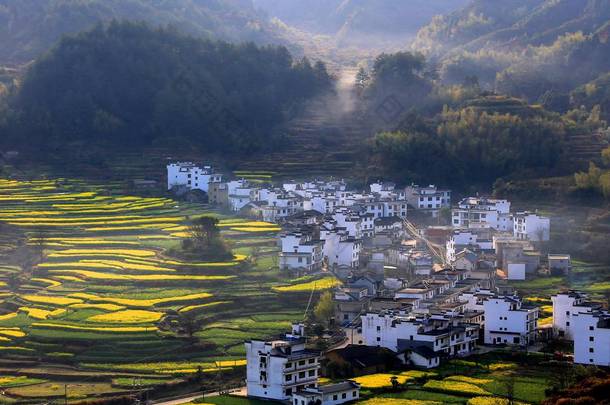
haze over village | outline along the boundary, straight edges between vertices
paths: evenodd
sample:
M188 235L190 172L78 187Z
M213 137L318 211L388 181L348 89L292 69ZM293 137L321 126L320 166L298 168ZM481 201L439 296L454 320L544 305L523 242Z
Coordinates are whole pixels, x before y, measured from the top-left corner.
M610 405L610 0L152 0L0 0L0 403L94 405L340 405Z

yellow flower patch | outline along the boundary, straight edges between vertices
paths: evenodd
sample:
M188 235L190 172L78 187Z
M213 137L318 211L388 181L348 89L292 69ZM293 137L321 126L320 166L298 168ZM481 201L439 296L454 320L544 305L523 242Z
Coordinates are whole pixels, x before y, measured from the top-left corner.
M455 381L446 379L441 381L435 380L430 380L424 384L424 388L428 389L441 391L449 393L454 393L472 395L493 395L484 389L473 384L461 381Z
M205 304L197 305L192 305L179 309L181 310L178 311L183 313L202 308L207 308L217 306L223 304L227 304L232 302L228 301L219 301L217 302L213 302Z
M90 304L85 303L81 304L74 304L70 305L70 308L79 309L97 309L109 311L117 311L124 310L126 307L113 304Z
M277 232L281 231L281 228L276 226L277 227L231 227L230 230L238 232L250 232L252 233L257 232Z
M156 256L156 252L151 250L129 249L67 249L65 250L57 251L49 255L49 257L84 256L91 255L96 256L101 255L122 256L145 257L152 257Z
M113 280L136 281L215 281L234 279L237 276L201 276L168 274L152 274L130 275L107 273L82 270L51 270L48 272L55 274L74 274L86 278L96 280Z
M72 295L74 297L90 301L111 303L121 305L128 307L151 307L156 305L174 302L187 301L210 298L213 294L206 293L188 294L190 295L155 299L130 299L114 297L102 297L91 294L83 293L77 293Z
M305 283L297 284L289 286L275 287L273 289L279 292L304 292L314 290L320 290L329 289L341 285L340 281L333 277L328 277Z
M78 299L57 296L35 295L22 295L21 298L27 301L44 304L57 305L63 306L82 302L82 300Z
M80 331L103 332L130 333L136 333L156 331L158 329L155 327L99 327L81 326L60 324L37 322L32 324L33 327L37 327L55 329L75 330Z
M353 380L360 384L364 388L375 388L392 387L391 380L394 376L398 378L398 382L402 384L411 379L435 375L435 373L418 371L416 370L409 371L395 374L385 373L380 373L353 378Z
M57 287L61 286L61 282L56 281L54 280L42 278L32 278L31 281L43 283L48 284L49 287Z
M53 310L47 310L38 308L28 307L20 307L18 311L24 312L31 318L42 320L48 319L49 317L53 317L62 315L67 311L61 308Z
M163 315L162 313L143 310L124 310L120 311L97 315L90 317L87 320L91 322L110 323L125 323L129 324L140 323L150 323L157 322Z
M5 336L19 338L25 337L26 335L23 331L18 328L7 328L5 329L0 329L0 335Z
M15 313L11 313L3 315L0 315L0 321L10 320L11 319L17 316L18 315L15 311Z
M422 400L409 399L395 398L374 398L364 401L357 402L362 405L442 405L442 402Z

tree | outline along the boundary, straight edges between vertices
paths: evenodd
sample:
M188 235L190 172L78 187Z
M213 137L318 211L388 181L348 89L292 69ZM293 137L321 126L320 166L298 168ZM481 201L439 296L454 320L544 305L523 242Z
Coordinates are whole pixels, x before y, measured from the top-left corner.
M507 400L507 405L514 405L515 401L515 395L516 377L514 372L511 372L503 379L502 384L504 388L504 394Z
M212 245L212 243L218 239L220 235L220 230L218 226L219 221L217 218L204 216L193 221L189 228L192 240L195 246L199 248L206 248Z
M329 291L325 291L321 296L319 300L314 309L314 314L317 321L324 323L327 325L334 314L334 305L332 297L332 293Z

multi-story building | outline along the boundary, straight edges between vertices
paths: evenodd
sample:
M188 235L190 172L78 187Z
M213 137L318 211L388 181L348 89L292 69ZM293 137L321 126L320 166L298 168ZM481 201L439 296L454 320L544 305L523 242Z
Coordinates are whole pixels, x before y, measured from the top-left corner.
M588 313L599 310L602 307L598 304L590 303L586 294L573 290L561 292L551 297L553 308L553 335L568 340L574 340L574 335L573 331L574 327L573 316L579 313Z
M222 182L222 174L216 173L211 166L206 166L200 167L191 162L179 162L175 163L167 164L167 186L168 191L177 186L184 186L191 190L200 190L207 193L209 190L209 184Z
M247 386L248 396L282 401L287 400L292 400L292 395L299 391L318 387L321 352L305 349L304 325L294 325L292 333L286 335L282 339L271 341L252 340L245 342L247 366Z
M245 206L255 199L256 193L256 189L250 185L248 181L243 179L231 181L226 183L227 184L228 204L230 209L235 212L238 212Z
M513 231L515 238L523 240L528 240L534 242L544 242L550 240L550 220L548 217L540 216L534 213L528 212L520 212L513 215Z
M318 271L322 269L323 261L323 250L324 242L314 238L312 234L301 232L292 232L280 235L281 251L279 258L279 266L281 270L285 270L309 272Z
M578 312L572 315L572 319L573 325L572 332L574 340L574 362L577 363L609 367L610 365L610 313L607 311L593 311L591 312Z
M528 346L536 341L538 313L539 309L536 307L524 305L519 297L498 296L488 298L483 302L485 321L484 340L485 344L500 344Z
M362 240L351 237L344 229L335 228L330 226L322 226L320 230L320 238L324 243L323 253L328 265L332 268L343 267L358 268L360 264L360 254L362 247Z
M452 224L454 227L473 228L491 228L500 231L513 231L513 224L510 214L510 202L506 200L484 198L478 197L471 197L463 199L459 202L458 207L452 210Z
M418 210L429 211L435 216L440 209L451 207L451 191L438 189L436 186L432 185L425 187L421 187L417 185L413 185L406 187L405 191L407 200L410 205Z
M466 356L475 349L480 327L476 324L460 322L458 318L441 315L415 317L411 315L406 315L396 311L384 311L379 313L368 313L362 317L362 334L365 345L384 347L396 352L404 352L408 355L404 360L418 366L429 368L438 366L441 357Z
M337 405L345 403L358 401L360 394L360 385L353 381L349 380L338 383L319 386L316 388L306 388L293 395L291 403L293 405L308 405L312 404L327 405Z

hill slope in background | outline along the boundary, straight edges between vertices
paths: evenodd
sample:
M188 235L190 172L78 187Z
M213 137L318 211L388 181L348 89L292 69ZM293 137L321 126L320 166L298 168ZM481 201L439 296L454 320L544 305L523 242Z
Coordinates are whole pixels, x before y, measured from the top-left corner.
M467 0L437 0L433 1L423 0L254 0L255 6L290 25L306 31L336 36L341 42L366 44L375 39L385 38L390 39L401 39L403 43L415 34L419 29L430 21L433 16L452 12L465 4Z
M144 21L152 25L171 25L185 33L206 37L213 37L231 41L252 41L260 43L288 44L279 29L269 22L265 16L255 11L251 0L174 0L170 1L158 0L1 0L0 5L0 41L3 45L0 49L0 63L23 63L32 60L50 48L61 36L87 30L99 22L107 22L114 19L137 21Z
M228 43L194 39L167 29L154 29L142 24L113 22L107 27L97 26L94 30L64 39L30 68L15 95L10 98L7 129L10 136L2 142L41 152L41 159L47 153L67 154L70 144L85 151L103 146L112 148L132 146L139 149L153 145L167 145L177 149L195 147L208 152L229 152L235 155L273 146L273 129L284 121L286 110L296 107L308 99L330 88L332 83L323 63L312 65L306 60L294 61L285 47L258 47L251 43L236 45Z
M610 71L610 0L514 0L499 2L492 0L472 0L467 6L451 14L436 18L428 25L420 30L411 48L425 54L431 59L438 62L441 78L447 83L459 83L469 76L476 76L484 87L539 103L557 111L564 111L571 106L569 93L576 88Z

